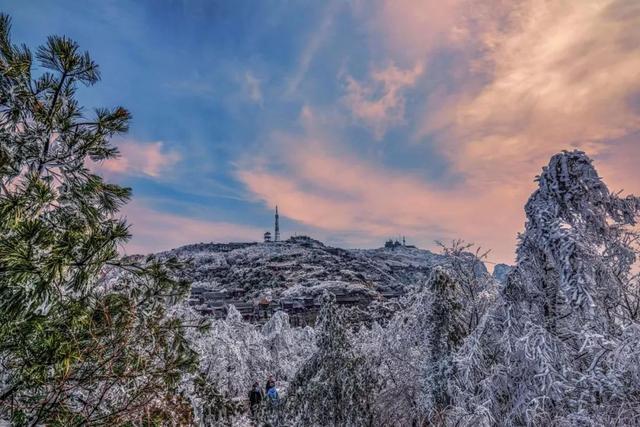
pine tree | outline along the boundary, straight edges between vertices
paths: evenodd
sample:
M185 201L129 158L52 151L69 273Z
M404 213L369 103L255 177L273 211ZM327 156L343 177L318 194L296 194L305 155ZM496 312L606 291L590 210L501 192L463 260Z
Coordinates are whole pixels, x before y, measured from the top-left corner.
M335 296L326 292L323 297L323 305L317 321L317 351L300 369L291 383L285 402L286 418L294 425L317 426L366 426L375 425L373 418L373 403L377 382L377 375L366 362L365 358L355 352L351 343L344 316L335 306Z
M430 419L435 421L444 419L446 411L451 402L448 381L454 370L453 356L455 351L459 348L466 335L466 324L462 316L462 306L461 301L456 293L460 292L458 284L443 269L437 268L433 272L428 284L429 291L429 299L426 312L426 348L427 356L424 368L424 381L426 390L427 410Z
M389 321L380 325L374 323L371 328L363 328L359 335L359 350L380 373L380 384L378 388L376 402L376 420L382 425L422 425L442 422L447 416L452 398L450 379L456 371L456 353L468 335L473 332L489 307L494 302L496 290L491 278L481 261L483 256L480 250L469 251L472 246L456 239L450 246L440 245L443 249L443 256L438 259L438 265L433 267L425 282L417 284L407 295L396 302L398 308Z
M130 197L131 190L107 182L87 168L87 160L99 162L119 155L110 138L127 131L130 114L125 108L99 109L88 115L75 98L79 86L93 86L100 78L98 65L71 40L65 37L52 36L33 54L27 47L11 44L9 16L0 15L0 360L3 382L0 386L0 418L9 418L13 424L112 425L129 421L170 419L190 411L175 389L183 373L194 368L198 360L184 338L182 322L167 313L167 307L189 292L188 284L171 279L179 266L173 259L162 263L152 258L140 263L119 257L117 247L129 238L127 224L117 216L118 210ZM37 64L45 71L36 75Z

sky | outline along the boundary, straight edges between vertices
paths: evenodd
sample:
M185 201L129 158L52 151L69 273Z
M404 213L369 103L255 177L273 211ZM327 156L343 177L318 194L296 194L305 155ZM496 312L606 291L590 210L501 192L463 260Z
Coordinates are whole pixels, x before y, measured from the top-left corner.
M611 190L640 194L640 4L637 0L448 0L232 0L86 0L4 0L0 9L13 18L13 41L35 48L51 34L71 36L101 66L102 82L79 91L80 101L88 108L124 106L134 115L129 133L114 140L123 157L95 166L107 179L133 188L133 201L123 209L134 237L122 250L127 253L147 253L196 242L259 241L272 226L274 206L279 205L282 235L306 234L337 247L380 247L386 239L404 235L410 244L433 249L435 240L463 239L490 250L488 261L513 263L518 232L524 228L524 204L536 186L534 179L555 152L578 149L588 153Z

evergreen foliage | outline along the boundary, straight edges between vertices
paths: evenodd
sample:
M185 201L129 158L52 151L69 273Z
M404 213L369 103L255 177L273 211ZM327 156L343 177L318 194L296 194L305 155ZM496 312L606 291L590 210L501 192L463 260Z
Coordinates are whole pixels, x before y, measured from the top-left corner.
M10 17L0 14L0 365L3 373L0 386L0 418L9 418L14 425L107 425L167 419L189 418L190 409L176 389L183 374L195 368L198 359L185 339L180 319L167 314L167 307L182 298L190 287L171 278L179 265L175 261L159 262L151 257L141 263L119 257L117 247L129 238L127 224L116 215L131 194L130 189L107 183L87 167L87 161L99 162L119 155L110 141L112 137L127 131L130 113L122 107L86 112L75 99L79 86L93 86L100 78L99 67L73 40L52 35L34 54L25 46L15 46L10 39Z
M373 403L377 388L377 374L362 355L358 354L351 342L348 329L342 313L336 308L335 297L326 292L323 297L323 305L317 321L317 351L303 364L290 385L285 403L286 416L292 425L318 426L368 426L375 425L373 417Z
M425 370L426 400L428 413L431 420L441 419L451 402L448 380L453 373L453 354L460 346L465 336L465 325L461 315L463 302L456 298L456 288L460 286L448 276L444 270L436 269L429 282L430 294L425 325L427 329Z

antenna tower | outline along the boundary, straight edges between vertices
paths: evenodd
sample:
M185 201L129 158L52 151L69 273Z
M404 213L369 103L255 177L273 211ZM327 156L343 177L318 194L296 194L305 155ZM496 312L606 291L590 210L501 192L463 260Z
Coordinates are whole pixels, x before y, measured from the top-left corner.
M276 204L275 217L275 226L274 241L276 242L280 241L280 237L279 220L278 208Z

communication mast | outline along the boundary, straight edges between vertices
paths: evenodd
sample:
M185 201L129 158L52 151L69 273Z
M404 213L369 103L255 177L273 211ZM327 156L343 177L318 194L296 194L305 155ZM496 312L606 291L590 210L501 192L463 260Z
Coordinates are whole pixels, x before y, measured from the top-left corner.
M280 237L279 220L278 208L276 204L275 217L275 226L274 241L276 242L280 241Z

